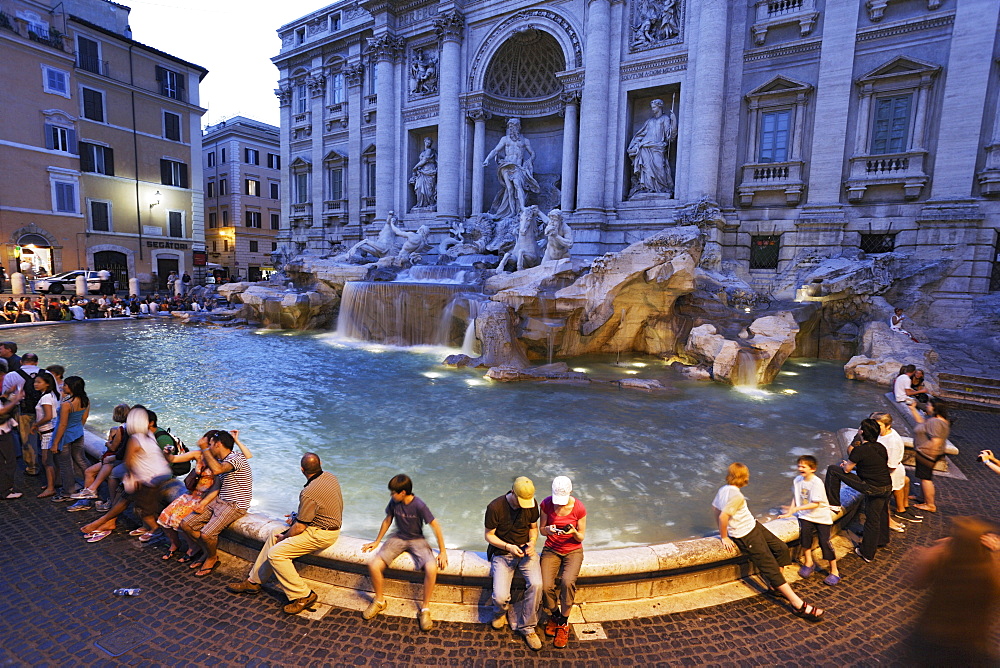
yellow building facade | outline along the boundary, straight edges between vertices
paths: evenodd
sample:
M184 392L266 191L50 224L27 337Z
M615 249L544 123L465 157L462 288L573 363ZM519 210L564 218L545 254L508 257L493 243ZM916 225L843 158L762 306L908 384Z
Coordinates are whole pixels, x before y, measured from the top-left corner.
M8 273L30 266L29 273L58 273L80 268L109 269L124 290L131 278L138 278L143 289L161 288L170 272L198 274L194 260L205 261L201 163L201 117L205 111L198 104L198 88L206 69L134 41L128 26L128 8L105 0L13 0L5 3L0 18L0 80L3 92L0 98L0 164L6 165L0 181L0 260Z

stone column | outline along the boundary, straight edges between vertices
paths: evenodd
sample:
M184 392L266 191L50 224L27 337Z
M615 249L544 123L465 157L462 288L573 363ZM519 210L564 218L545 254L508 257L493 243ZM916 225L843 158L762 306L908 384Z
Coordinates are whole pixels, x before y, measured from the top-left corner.
M387 32L369 40L367 51L371 62L376 68L377 83L376 94L376 217L377 221L385 221L389 211L395 209L396 181L395 167L396 159L396 120L398 113L395 96L395 67L402 45L402 40Z
M274 92L278 99L280 115L280 147L279 152L281 163L284 167L280 185L281 226L277 238L279 246L291 243L290 213L291 209L291 175L288 169L291 163L290 150L292 118L291 109L292 88L288 81L284 80Z
M347 238L351 238L356 230L359 239L364 237L360 214L362 202L362 151L361 134L363 65L356 61L347 65L344 70L347 96L348 155L345 191L347 201L349 229L346 233Z
M852 98L854 57L860 0L844 0L826 5L816 95L813 136L808 171L808 204L839 206L843 189L843 174L847 129L847 121Z
M314 250L322 253L328 250L325 237L324 217L325 185L324 144L323 140L324 130L324 100L326 77L321 69L317 69L306 78L310 96L311 126L311 155L312 169L310 191L312 229L310 235L313 240L310 244Z
M461 159L461 113L459 96L461 91L461 48L464 26L464 17L458 10L452 10L439 16L435 21L435 28L441 44L439 79L437 213L447 222L459 219L463 213L460 201L460 178L464 163Z
M480 108L470 111L469 117L474 123L472 170L472 214L477 215L484 212L484 179L485 169L482 165L486 155L485 145L486 139L486 122L492 115Z
M946 199L969 198L972 193L977 158L981 143L980 136L993 61L989 56L993 53L998 27L1000 4L989 2L961 2L957 4L948 59L949 66L944 86L942 107L938 117L942 123L935 154L931 195L931 199Z
M610 92L610 4L609 0L590 0L588 7L585 58L585 80L581 99L580 124L587 130L580 139L579 150L579 186L578 209L583 209L602 214L605 207L604 181L607 162L607 136L609 125L613 122L608 117L608 103Z
M560 207L563 212L570 212L575 209L578 136L578 106L580 98L579 91L572 90L563 92L562 99L564 106L564 121L561 170L561 198Z
M724 105L726 50L725 46L728 42L727 0L704 0L699 4L698 29L697 51L688 57L695 64L692 85L697 97L697 108L689 123L683 123L691 131L689 175L687 180L688 200L706 196L714 199L718 197L719 164L722 146L722 124Z

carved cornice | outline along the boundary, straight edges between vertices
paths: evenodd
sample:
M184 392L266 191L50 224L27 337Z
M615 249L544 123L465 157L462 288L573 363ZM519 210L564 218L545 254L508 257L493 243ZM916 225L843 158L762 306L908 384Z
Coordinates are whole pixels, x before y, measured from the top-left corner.
M465 24L464 14L457 10L453 10L440 14L434 21L435 32L442 43L446 41L455 41L461 43L463 36Z
M365 53L373 62L380 62L385 61L392 62L396 62L399 58L404 46L404 40L387 32L368 40Z
M620 66L620 80L625 81L649 77L667 73L686 70L688 59L687 53L648 61L626 63Z
M364 65L360 62L356 62L346 65L342 70L344 74L348 87L359 87L362 85L364 70Z
M917 31L946 27L954 23L954 14L950 14L921 20L906 22L858 32L856 40L860 42L884 38Z
M820 50L821 46L821 40L818 39L789 46L776 47L776 48L747 51L744 56L744 61L749 62L799 54L815 52Z
M402 116L404 122L411 122L436 117L439 113L437 104L432 104L419 107L404 109Z

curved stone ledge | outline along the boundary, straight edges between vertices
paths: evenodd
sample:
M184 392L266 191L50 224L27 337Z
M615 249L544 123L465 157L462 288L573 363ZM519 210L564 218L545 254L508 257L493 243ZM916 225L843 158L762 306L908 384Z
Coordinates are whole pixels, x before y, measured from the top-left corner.
M712 595L711 589L740 581L755 572L745 556L726 552L718 538L707 537L643 546L586 551L578 582L576 601L579 607L577 621L602 621L658 615L677 610L701 607L725 600ZM371 589L366 562L373 556L360 550L367 540L342 535L334 546L296 560L302 576L312 581L322 603L360 611L370 603ZM487 621L490 613L490 573L484 552L449 550L449 567L439 572L433 600L436 619L467 622ZM253 563L266 537L284 530L285 523L251 512L230 526L221 536L220 549L237 558ZM386 571L385 593L390 600L389 614L411 616L421 598L423 575L405 552ZM779 518L764 525L786 543L795 543L799 536L797 520ZM104 451L104 439L88 431L84 446L95 458ZM844 487L842 496L848 516L861 499L861 494ZM726 596L727 600L757 593L750 587L742 587L739 594Z

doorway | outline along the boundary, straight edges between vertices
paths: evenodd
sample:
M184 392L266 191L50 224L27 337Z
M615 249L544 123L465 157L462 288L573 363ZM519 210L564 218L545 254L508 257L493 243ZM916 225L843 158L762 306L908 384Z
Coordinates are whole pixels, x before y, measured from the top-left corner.
M167 278L171 272L179 273L179 259L170 257L157 257L157 275L158 279L157 284L159 290L167 290Z
M123 253L115 251L100 251L94 253L94 268L96 271L107 270L112 274L112 278L116 283L119 290L128 288L127 256Z

